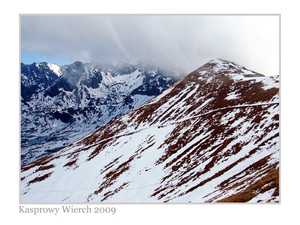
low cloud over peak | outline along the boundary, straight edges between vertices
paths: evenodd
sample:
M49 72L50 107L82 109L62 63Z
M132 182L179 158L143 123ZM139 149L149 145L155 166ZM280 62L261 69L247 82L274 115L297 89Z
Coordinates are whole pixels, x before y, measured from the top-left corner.
M279 66L279 16L218 16L196 15L106 15L50 16L32 16L22 15L21 20L21 52L36 53L53 58L65 57L73 61L79 60L85 62L116 62L130 60L139 60L166 67L178 68L186 72L190 72L210 60L216 58L221 58L230 60L265 74L278 74Z

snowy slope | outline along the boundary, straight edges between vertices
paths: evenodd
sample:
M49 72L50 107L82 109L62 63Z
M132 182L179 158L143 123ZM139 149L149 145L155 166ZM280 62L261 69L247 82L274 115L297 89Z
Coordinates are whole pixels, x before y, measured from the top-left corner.
M78 61L74 63L64 67L48 63L35 63L31 65L26 65L22 64L21 69L22 96L21 107L21 158L22 164L31 162L35 160L60 149L94 131L119 116L141 105L167 88L176 80L169 71L162 71L161 69L143 65L139 63L132 64L121 64L106 66L95 64L84 64Z
M116 119L105 126L59 151L36 161L22 166L21 179L21 203L47 203L52 202L59 203L107 202L120 203L124 202L145 203L166 202L170 203L236 202L279 202L279 84L278 77L266 77L228 61L216 59L211 61L183 78L168 89L142 106Z

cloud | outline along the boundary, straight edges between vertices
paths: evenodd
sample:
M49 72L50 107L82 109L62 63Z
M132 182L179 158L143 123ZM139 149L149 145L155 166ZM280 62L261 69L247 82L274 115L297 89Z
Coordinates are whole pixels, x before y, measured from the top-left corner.
M21 50L31 53L38 53L50 57L62 57L85 62L111 62L124 61L131 59L145 61L167 67L180 68L186 72L190 72L213 58L221 58L233 61L249 68L265 74L278 74L279 66L279 16L219 16L197 15L91 15L69 16L31 16L23 15L21 19Z

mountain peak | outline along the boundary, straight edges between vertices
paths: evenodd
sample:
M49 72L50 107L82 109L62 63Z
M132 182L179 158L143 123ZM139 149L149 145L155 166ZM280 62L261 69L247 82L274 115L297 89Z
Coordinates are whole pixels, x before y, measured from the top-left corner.
M211 60L207 63L223 64L226 63L234 63L232 62L231 61L218 58L216 58Z
M235 63L230 61L217 58L210 61L198 69L199 70L208 69L214 70L209 72L219 72L223 71L230 72L241 72L250 71L243 66L241 66ZM253 72L253 71L250 72L254 73Z
M264 78L265 76L252 70L250 70L242 66L230 61L216 58L210 61L199 68L195 71L193 73L200 75L200 79L206 79L209 81L213 80L228 79L236 81L243 81L256 80L258 81Z
M62 75L61 67L59 65L51 63L47 63L47 65L50 69L51 70L59 77Z
M77 66L78 65L82 65L84 64L80 61L75 61L73 64Z
M214 58L216 59L213 59L208 62L209 64L220 65L224 65L224 66L226 65L231 66L229 65L234 66L245 68L241 66L236 63L231 61L218 58Z

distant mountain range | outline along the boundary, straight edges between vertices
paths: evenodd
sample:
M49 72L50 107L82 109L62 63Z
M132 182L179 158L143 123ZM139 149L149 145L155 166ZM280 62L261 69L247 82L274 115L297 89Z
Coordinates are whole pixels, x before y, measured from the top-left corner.
M61 66L49 63L34 63L30 65L21 64L21 160L22 164L31 162L39 158L56 151L62 148L92 132L119 116L141 105L155 96L167 88L178 79L173 71L167 71L151 66L147 66L140 63L126 63L111 65L85 64L78 61L66 66Z
M105 101L100 94L95 94L87 84L86 76L74 80L75 85L66 86L57 82L62 80L63 75L44 92L31 99L32 103L42 99L43 105L50 107L57 98L65 105L57 104L52 114L37 121L41 123L52 117L52 126L59 123L60 117L55 118L55 113L70 115L76 121L79 110L88 108L87 96L98 96L100 110L102 102L110 102L110 109L116 105L115 110L110 111L113 116L104 118L115 118L106 125L96 119L85 123L89 125L95 123L104 126L58 151L21 167L21 203L86 203L90 202L119 203L199 203L222 202L279 202L279 76L265 76L229 61L216 59L209 62L187 75L159 94L159 90L143 96L149 100L148 96L158 95L134 110L136 98L146 92L142 87L147 86L147 80L153 77L151 83L164 83L165 88L173 82L156 72L145 75L139 70L134 69L126 72L135 78L135 82L111 72L101 72L105 85L100 85L110 98ZM123 105L129 112L116 118ZM74 63L75 71L80 70L82 64ZM58 138L65 138L64 132L60 132ZM77 91L81 91L79 97L72 96ZM73 106L76 113L66 111ZM139 77L146 81L141 87ZM123 102L131 102L132 106L125 106ZM122 86L113 82L116 77ZM129 93L129 96L115 93ZM159 82L154 79L157 75ZM99 107L95 102L94 107ZM84 117L83 121L89 121ZM42 133L41 127L38 133ZM106 85L111 88L105 89Z

